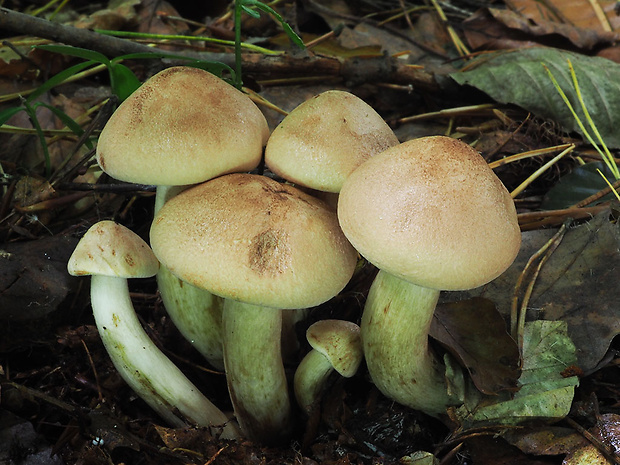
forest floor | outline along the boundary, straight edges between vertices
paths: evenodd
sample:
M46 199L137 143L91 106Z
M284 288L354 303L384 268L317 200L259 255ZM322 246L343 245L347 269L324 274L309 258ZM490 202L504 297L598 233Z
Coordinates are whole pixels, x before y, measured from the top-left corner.
M223 63L224 69L235 69L233 9L228 2L130 0L101 4L76 0L72 2L2 2L0 13L0 226L0 464L319 464L323 465L425 463L486 465L620 463L620 348L614 338L620 330L619 244L617 151L620 146L620 11L615 0L408 1L400 0L287 0L268 3L281 17L256 11L256 2L245 2L256 14L242 16L241 75L245 90L265 115L271 131L299 104L331 88L348 91L363 99L383 117L401 142L431 135L448 135L470 144L483 156L514 198L523 238L520 254L507 272L483 288L442 294L431 336L434 350L449 354L466 372L477 393L464 395L464 405L435 418L390 401L374 387L363 364L352 379L333 376L309 417L296 410L294 432L286 444L270 448L247 440L227 441L211 436L204 427L171 428L129 389L110 361L92 319L88 278L68 276L67 262L81 236L98 220L114 219L147 240L153 213L155 187L117 182L99 171L93 154L97 137L132 79L142 82L166 67L185 63L181 57ZM168 318L154 278L130 281L131 296L138 316L152 339L220 409L232 411L224 373L211 367L180 334ZM307 351L306 329L319 319L334 318L359 323L375 268L366 262L339 296L311 310L294 328L300 346L286 362L289 376ZM282 21L298 33L307 48L297 47L282 30ZM74 50L39 47L52 44L71 46Z

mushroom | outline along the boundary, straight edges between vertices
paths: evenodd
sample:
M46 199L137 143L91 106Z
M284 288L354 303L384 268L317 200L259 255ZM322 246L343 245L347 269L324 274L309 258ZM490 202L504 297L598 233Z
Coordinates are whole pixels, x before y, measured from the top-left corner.
M328 319L318 321L311 325L306 332L306 337L312 349L303 359L297 368L294 378L294 391L298 404L308 415L320 397L329 376L335 371L344 377L349 378L356 374L363 357L363 353L359 326L349 321Z
M248 174L229 174L188 189L167 202L158 213L151 228L151 243L156 256L180 279L224 297L223 322L224 360L231 399L243 433L251 439L266 443L278 443L290 435L290 402L280 348L282 309L300 309L319 305L334 296L346 285L355 268L357 254L342 234L334 211L322 202L292 187L263 176Z
M119 373L131 388L162 417L174 426L185 426L186 422L209 427L212 433L221 433L221 437L230 439L238 437L238 430L219 409L209 401L157 347L147 335L137 319L129 294L127 278L142 278L154 276L159 268L159 263L148 245L137 235L122 225L106 220L94 224L80 240L68 262L68 272L75 276L91 275L91 304L96 325L107 352Z
M350 175L343 185L338 204L338 216L344 233L361 255L380 269L370 289L360 325L365 356L371 378L381 392L400 403L436 416L440 415L453 401L447 393L443 366L428 346L428 332L440 290L464 290L481 286L497 277L512 263L519 249L521 237L514 204L508 192L480 155L467 144L449 137L435 136L421 138L403 143L371 158Z
M360 98L351 93L339 90L331 90L322 93L304 102L291 111L274 130L267 143L265 154L265 163L274 173L295 184L318 191L338 194L344 181L353 170L373 155L399 143L392 130L376 111Z
M118 107L103 129L97 147L97 160L104 172L117 179L130 182L157 185L155 212L170 198L189 185L199 183L223 174L254 169L260 161L269 132L264 116L248 96L210 73L197 68L177 66L163 70L149 79ZM157 276L158 287L168 313L177 328L214 367L222 369L221 328L221 299L185 283L172 275L162 266Z
M160 185L189 185L199 183L225 173L247 171L256 167L260 161L264 145L268 136L268 128L265 118L248 96L209 72L197 68L178 66L165 69L149 79L118 107L101 132L97 147L97 160L102 169L113 178L129 182Z

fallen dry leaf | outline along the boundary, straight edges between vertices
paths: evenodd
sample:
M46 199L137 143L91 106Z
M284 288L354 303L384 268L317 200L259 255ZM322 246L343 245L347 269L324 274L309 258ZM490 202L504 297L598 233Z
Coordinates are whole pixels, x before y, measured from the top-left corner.
M564 48L571 44L585 50L591 50L595 47L604 44L610 44L617 40L619 35L615 33L580 27L570 24L539 18L531 18L519 12L503 9L488 8L477 12L464 22L466 36L471 47L476 48L500 48L505 49L515 45L524 46L530 46L536 43ZM563 44L559 38L567 39L570 43Z
M611 341L620 331L620 289L617 284L618 270L620 266L620 225L609 222L609 210L598 215L588 222L570 229L556 250L543 267L534 286L532 295L527 308L527 320L542 320L565 321L568 325L568 334L576 347L579 367L586 372L595 368L607 351ZM497 306L500 312L509 317L514 286L528 259L545 244L556 231L550 230L524 232L521 250L512 266L499 278L485 287L467 293L455 293L449 300L476 295L491 299Z
M483 298L474 298L465 301L439 305L436 309L430 331L432 337L441 342L455 356L461 361L468 371L473 382L480 391L489 395L495 395L502 391L517 391L517 379L521 376L519 350L515 342L506 331L506 323L491 301Z
M508 0L504 2L513 10L535 21L541 20L550 21L572 25L581 28L585 28L603 32L620 30L620 18L615 10L617 2L613 0L597 0L593 2L586 0L548 0L544 2L532 0Z

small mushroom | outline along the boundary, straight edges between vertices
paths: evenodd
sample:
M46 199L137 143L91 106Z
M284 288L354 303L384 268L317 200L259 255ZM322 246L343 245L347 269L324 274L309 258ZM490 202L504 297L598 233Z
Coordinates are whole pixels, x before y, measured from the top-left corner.
M265 117L249 97L213 74L197 68L178 66L165 69L149 79L119 106L102 130L97 147L97 160L102 169L114 178L130 182L157 185L155 212L170 198L186 187L227 173L254 169L260 161L269 132ZM164 305L170 317L183 336L216 368L222 369L221 323L222 299L181 281L162 266L156 278Z
M329 376L335 371L344 377L349 378L356 373L363 358L363 353L359 326L349 321L329 319L317 321L308 328L306 335L308 341L312 349L303 359L297 368L294 378L294 390L298 404L305 412L309 414L320 397Z
M131 388L162 417L175 427L184 426L188 422L202 426L208 426L213 433L229 439L238 437L237 429L219 409L211 403L157 347L144 331L136 315L129 295L127 278L144 278L154 276L159 268L159 263L149 247L140 237L122 225L106 220L97 223L90 228L78 243L68 262L68 270L71 275L78 276L91 275L91 302L95 322L104 345L118 372Z
M296 185L325 193L338 194L345 179L361 164L375 154L399 143L396 136L388 125L374 109L354 94L339 90L330 90L315 96L299 105L288 114L274 130L269 138L265 151L265 163L273 172ZM321 196L330 199L329 194L317 194Z
M188 189L167 202L158 213L151 228L151 243L156 256L180 279L224 297L223 322L224 359L231 398L243 433L252 439L265 443L277 443L289 437L291 416L288 388L281 356L282 309L301 309L322 304L342 290L352 275L358 255L342 234L334 211L324 203L288 185L279 183L267 177L249 174L229 174Z
M521 238L514 202L505 188L478 152L463 142L444 136L418 138L395 146L371 158L350 175L343 185L338 204L339 220L344 233L358 251L380 270L370 289L360 324L365 357L371 378L381 392L400 403L436 416L445 413L446 407L455 401L447 394L444 372L445 368L428 346L428 333L440 290L464 290L484 285L498 276L512 263L519 250Z

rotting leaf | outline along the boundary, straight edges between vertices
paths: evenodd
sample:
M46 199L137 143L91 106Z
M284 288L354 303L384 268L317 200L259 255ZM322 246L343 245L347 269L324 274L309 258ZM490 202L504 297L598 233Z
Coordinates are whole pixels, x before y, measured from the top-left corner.
M602 137L610 148L620 148L620 133L616 130L620 124L620 65L603 58L586 56L553 48L536 47L508 52L499 52L487 54L474 61L466 71L449 75L458 83L470 85L486 93L498 102L515 104L539 116L553 120L569 131L579 132L579 128L572 114L554 87L543 65L551 71L566 94L582 121L587 120L578 101L567 63L568 59L573 64L583 99L590 114Z
M620 415L614 414L606 414L599 417L595 426L588 431L602 444L607 447L610 455L620 456ZM568 454L563 462L563 465L579 465L583 464L592 465L600 464L601 465L611 465L611 462L605 456L601 450L593 444L589 442L581 447L576 448Z
M517 391L517 380L520 375L520 357L517 345L507 332L505 321L490 300L482 298L474 298L459 302L442 304L436 308L430 331L430 335L446 346L451 353L458 358L467 369L473 382L480 391L489 395L495 395L502 391Z
M562 376L562 371L575 363L575 348L566 332L566 324L560 321L536 321L525 324L522 374L519 380L521 388L513 397L507 394L495 397L482 396L472 391L467 394L463 405L451 411L452 418L458 422L463 429L486 426L516 425L533 420L557 420L566 416L570 409L578 379L574 376L566 378Z
M595 368L608 349L611 341L620 331L620 288L618 284L618 270L620 266L620 224L609 222L610 210L601 213L585 224L569 229L562 241L543 267L535 283L527 310L527 320L541 319L567 322L568 332L577 349L578 366L586 372ZM502 315L509 315L515 284L527 261L554 234L554 230L524 232L521 250L512 266L498 279L484 287L471 291L443 296L453 300L462 299L477 295L491 299L497 306Z
M533 455L559 455L566 454L575 449L589 444L589 441L583 437L580 433L571 428L555 426L541 426L537 427L530 427L523 429L510 429L505 431L502 435L502 437L525 453Z

